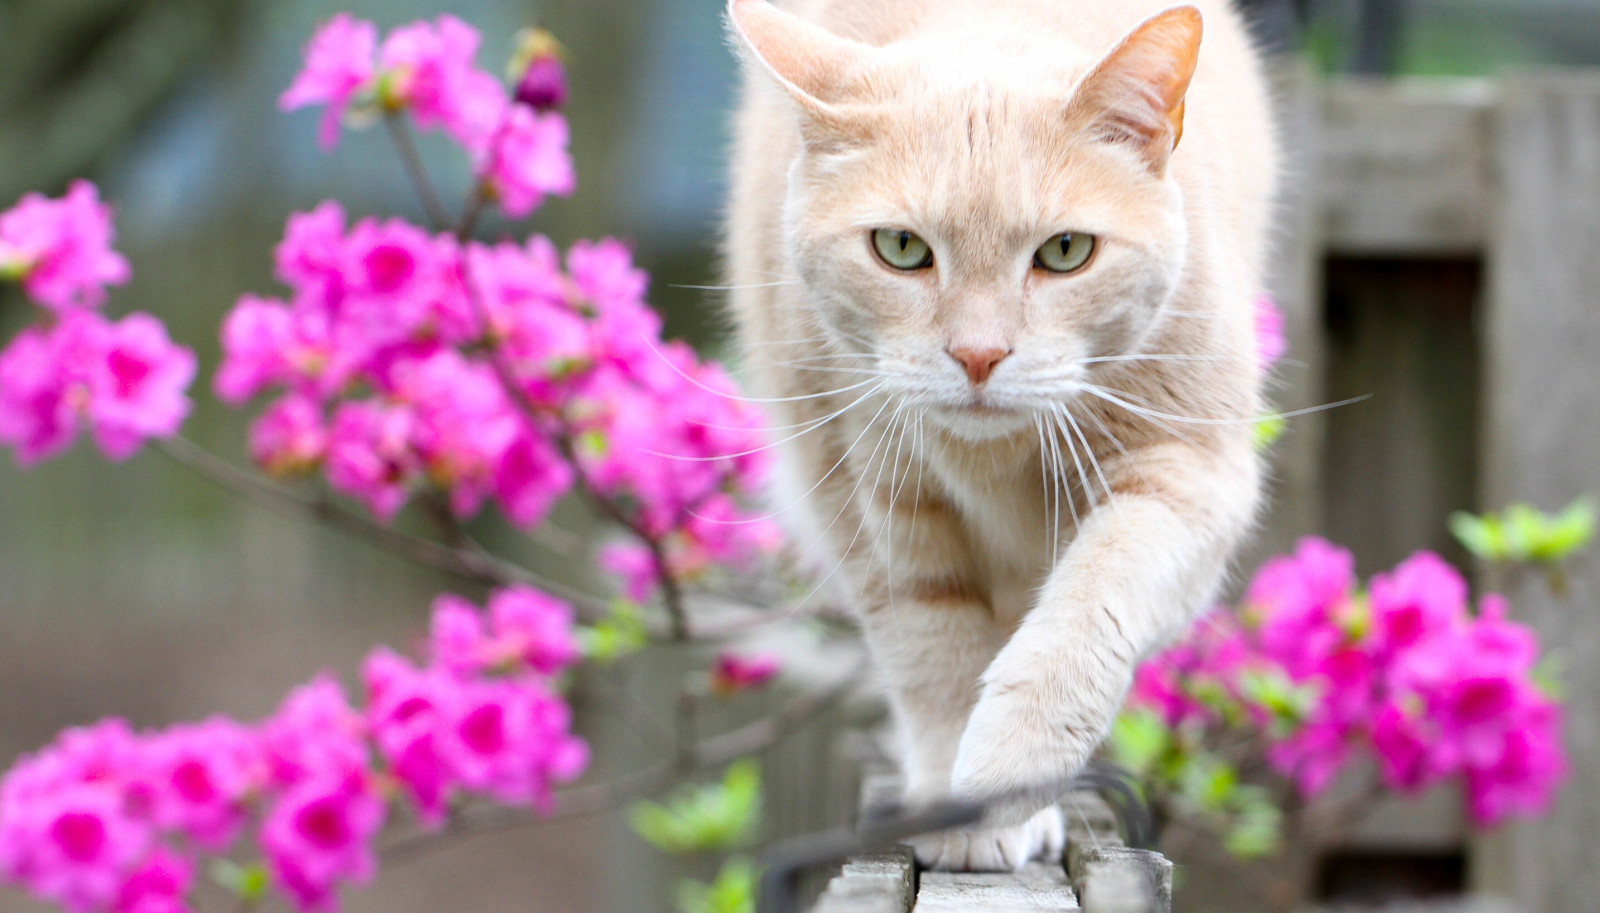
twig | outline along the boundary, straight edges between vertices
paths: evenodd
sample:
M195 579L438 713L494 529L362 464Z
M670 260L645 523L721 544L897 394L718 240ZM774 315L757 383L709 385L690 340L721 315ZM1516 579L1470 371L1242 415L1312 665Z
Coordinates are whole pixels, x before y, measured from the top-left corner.
M452 546L392 529L348 511L327 500L307 495L264 479L221 459L182 436L156 441L156 449L179 464L252 502L310 517L412 561L472 581L500 587L519 583L540 586L573 602L593 617L603 617L609 610L604 601L533 572L480 549L475 543Z
M399 112L386 112L383 119L412 185L434 230L441 231L451 224L452 219L434 188L421 159L404 115Z
M491 197L491 191L484 178L480 178L475 182L473 191L454 230L457 240L464 242L470 239Z

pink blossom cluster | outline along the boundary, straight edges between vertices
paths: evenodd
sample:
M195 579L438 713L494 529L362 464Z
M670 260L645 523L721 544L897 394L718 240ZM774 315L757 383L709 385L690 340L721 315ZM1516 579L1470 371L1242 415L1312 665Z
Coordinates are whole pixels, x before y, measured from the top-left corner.
M761 688L777 676L781 669L781 659L774 653L743 654L724 650L716 657L710 670L709 685L711 693L724 697Z
M316 104L325 108L318 139L325 149L337 144L344 115L354 107L387 116L408 114L422 131L441 130L469 154L481 189L512 217L526 216L549 195L569 195L575 187L574 169L567 151L569 132L565 118L553 109L565 93L558 62L547 56L534 57L525 64L539 72L518 74L518 90L531 79L536 90L510 92L501 81L474 63L481 36L475 29L449 14L397 28L379 41L376 26L341 12L320 28L305 48L305 65L278 102L285 111Z
M397 796L405 796L426 827L441 824L449 801L469 793L510 805L541 807L548 803L551 784L573 779L587 766L587 746L570 733L570 710L554 689L553 678L577 659L570 607L532 589L517 587L491 594L487 616L464 600L443 596L436 605L428 661L420 665L385 649L374 650L364 666L365 705L354 708L337 682L327 674L293 691L272 718L251 727L222 718L139 733L118 719L64 732L53 744L19 761L0 781L0 877L74 913L185 913L201 855L227 855L251 828L274 883L300 911L334 910L340 884L365 882L377 869L375 841Z
M681 344L660 341L660 320L643 299L647 281L619 241L579 242L563 258L549 240L537 236L525 243L466 243L395 220L363 219L350 226L337 202L292 217L276 254L277 272L292 292L285 300L244 295L222 326L223 362L214 382L219 397L236 404L269 389L279 394L251 429L251 450L258 463L275 474L322 471L334 489L359 499L381 518L391 518L415 492L435 492L465 519L491 500L520 527L539 523L553 502L578 481L625 509L635 528L665 542L673 574L691 574L718 562L742 560L775 542L771 525L744 519L738 505L764 473L759 415L737 398L728 376ZM631 589L648 591L654 564L631 577Z
M1287 352L1288 344L1285 335L1285 319L1273 296L1260 292L1253 301L1257 360L1262 371L1270 371Z
M106 286L127 281L128 263L110 247L114 234L111 213L92 184L79 180L58 200L31 194L0 216L0 279L13 279L40 306L37 323L21 331L0 352L0 444L14 446L18 462L27 466L67 450L85 424L108 459L123 460L133 455L145 440L175 434L190 409L186 391L196 370L193 353L172 343L164 326L152 316L136 313L114 322L98 312L106 297Z
M1532 630L1506 619L1503 599L1486 595L1472 613L1464 578L1434 553L1420 552L1359 590L1350 553L1318 538L1306 538L1292 555L1269 561L1253 579L1238 616L1221 610L1205 619L1191 638L1140 669L1133 693L1134 704L1157 710L1173 727L1254 726L1266 737L1268 761L1310 797L1322 792L1360 751L1372 752L1386 787L1413 794L1452 777L1462 780L1473 820L1486 825L1545 809L1566 772L1559 705L1535 681L1538 645Z

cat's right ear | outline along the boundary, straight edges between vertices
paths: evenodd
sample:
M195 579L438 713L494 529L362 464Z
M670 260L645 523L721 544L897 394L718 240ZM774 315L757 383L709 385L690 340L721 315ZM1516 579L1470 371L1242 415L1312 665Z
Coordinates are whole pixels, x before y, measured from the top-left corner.
M1197 65L1203 29L1201 12L1193 6L1177 6L1154 15L1136 28L1082 79L1075 94L1074 108L1081 121L1102 140L1131 145L1155 174L1162 174L1182 135L1186 94Z
M819 26L778 8L765 0L729 0L728 16L733 34L747 59L770 75L803 110L808 138L848 139L862 131L861 76L872 52L871 46L836 35Z

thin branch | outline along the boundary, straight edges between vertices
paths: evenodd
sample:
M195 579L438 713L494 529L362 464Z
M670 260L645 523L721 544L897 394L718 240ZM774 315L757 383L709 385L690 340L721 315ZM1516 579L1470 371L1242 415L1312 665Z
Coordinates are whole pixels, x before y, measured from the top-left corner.
M434 230L441 231L451 224L452 220L434 187L418 152L407 121L401 112L386 112L383 119L412 185Z
M484 211L491 198L491 190L483 177L474 182L474 188L467 202L460 219L453 231L459 241L465 242L471 238Z
M441 831L416 834L398 839L379 852L386 865L407 862L449 848L455 839L511 830L567 819L585 817L612 811L634 801L659 794L676 783L685 774L718 767L773 746L838 703L856 687L867 664L863 661L827 688L797 697L773 714L733 730L697 741L672 757L608 781L562 791L555 796L547 814L536 815L525 810L498 806L478 806L455 813Z
M464 579L498 587L521 583L540 586L573 602L593 617L603 617L609 610L604 601L491 554L471 542L452 546L392 529L344 509L333 502L281 486L225 461L181 436L154 442L158 450L184 467L257 504L310 517L419 564L441 570Z

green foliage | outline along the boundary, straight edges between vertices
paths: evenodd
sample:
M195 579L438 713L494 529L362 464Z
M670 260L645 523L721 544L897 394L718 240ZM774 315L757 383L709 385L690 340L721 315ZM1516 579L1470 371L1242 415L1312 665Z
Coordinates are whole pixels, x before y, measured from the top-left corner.
M1317 700L1317 691L1312 685L1297 685L1280 669L1243 670L1239 676L1239 685L1242 695L1246 701L1271 713L1274 727L1291 728L1305 719Z
M1230 853L1241 859L1253 859L1270 855L1278 849L1281 837L1283 813L1273 801L1269 792L1261 786L1241 785L1236 788L1231 799L1231 825L1224 837L1224 844Z
M730 765L721 782L681 789L663 803L644 801L633 804L629 820L636 833L661 851L669 853L692 853L725 850L745 844L752 837L759 822L761 810L761 778L759 765L748 758Z
M1257 420L1253 427L1253 441L1257 452L1266 452L1280 439L1287 427L1287 420L1280 415L1271 415Z
M1165 724L1155 713L1145 710L1135 710L1121 713L1115 721L1107 744L1113 761L1140 778L1148 778L1172 748L1172 733Z
M586 658L603 663L611 662L644 649L648 642L648 635L635 606L627 601L619 600L612 603L610 617L592 627L579 629L581 648Z
M1525 504L1513 504L1500 514L1490 513L1479 516L1459 511L1449 517L1449 527L1454 536L1477 558L1494 562L1556 563L1583 549L1593 539L1597 521L1596 501L1584 496L1557 514L1547 514Z
M1244 860L1275 853L1281 836L1282 814L1266 788L1242 782L1237 769L1226 760L1201 748L1193 733L1169 728L1157 714L1146 710L1126 711L1115 720L1107 746L1112 760L1134 773L1153 802L1215 833L1229 852ZM1261 674L1251 678L1254 700L1286 716L1303 714L1310 698L1281 676Z
M680 881L676 893L676 907L679 913L755 913L759 874L755 865L746 857L733 857L725 863L713 883L709 885L691 880Z
M211 880L238 898L242 905L252 905L263 898L269 885L269 877L265 866L260 863L242 865L227 859L219 859L210 868Z
M1277 849L1281 833L1282 814L1265 788L1241 782L1236 767L1220 758L1200 750L1184 756L1176 768L1176 805L1188 809L1220 836L1225 847L1238 858L1249 859L1268 855Z

